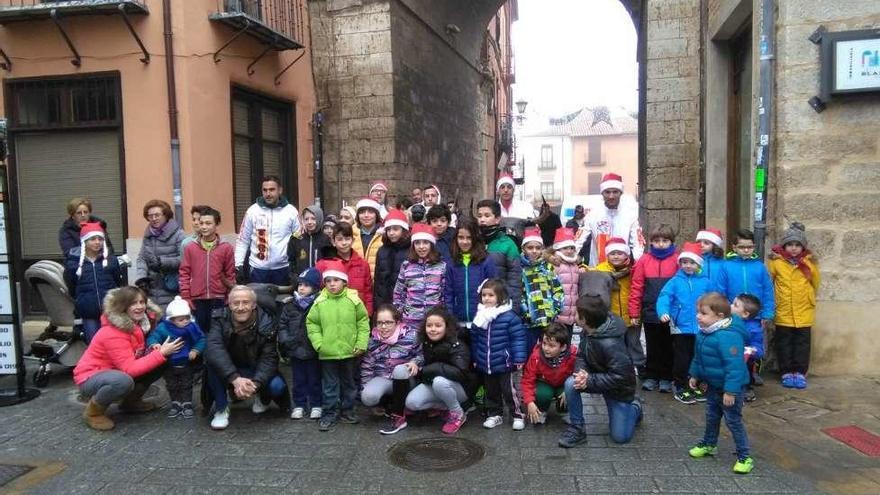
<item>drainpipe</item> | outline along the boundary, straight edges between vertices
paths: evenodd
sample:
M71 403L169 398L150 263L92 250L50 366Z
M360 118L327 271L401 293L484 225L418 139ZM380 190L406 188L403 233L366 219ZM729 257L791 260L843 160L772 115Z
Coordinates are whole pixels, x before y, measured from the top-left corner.
M323 112L319 111L314 114L312 123L313 133L313 149L314 171L314 183L315 203L323 209L325 200L324 195L324 163L323 152L324 148L323 141L324 132L323 128L324 122L324 117Z
M768 183L768 166L770 162L772 145L771 138L774 103L775 51L775 14L776 6L774 0L762 0L762 16L760 34L760 73L758 111L758 139L756 149L755 188L754 206L755 212L755 227L756 245L759 255L763 257L765 253L765 243L767 235Z
M175 216L179 222L183 222L183 215L181 183L180 146L177 115L176 86L175 77L171 5L171 0L163 0L164 49L165 53L170 139L172 174L172 194Z

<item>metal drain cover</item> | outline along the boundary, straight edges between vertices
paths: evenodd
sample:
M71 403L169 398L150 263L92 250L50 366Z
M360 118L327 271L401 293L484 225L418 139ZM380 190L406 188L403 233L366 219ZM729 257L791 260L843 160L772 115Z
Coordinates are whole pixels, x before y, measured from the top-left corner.
M27 466L7 464L0 464L0 487L4 486L11 482L17 478L26 474L35 468L31 466Z
M466 468L479 462L485 455L485 448L477 443L466 439L453 437L434 437L429 438L410 440L396 444L390 448L388 453L390 462L394 465L410 471L423 472L448 472Z

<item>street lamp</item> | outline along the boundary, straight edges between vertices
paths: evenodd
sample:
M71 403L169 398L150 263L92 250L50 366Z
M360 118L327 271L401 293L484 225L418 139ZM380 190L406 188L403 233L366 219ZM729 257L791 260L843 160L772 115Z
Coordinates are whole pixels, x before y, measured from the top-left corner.
M517 123L521 125L525 118L524 113L526 109L528 102L521 99L517 101L516 100L515 104L517 108L518 114L516 117Z

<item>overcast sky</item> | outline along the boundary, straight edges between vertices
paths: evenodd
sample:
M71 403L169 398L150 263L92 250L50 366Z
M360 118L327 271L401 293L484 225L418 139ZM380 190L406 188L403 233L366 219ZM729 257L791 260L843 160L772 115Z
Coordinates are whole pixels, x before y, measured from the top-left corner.
M633 111L637 110L638 65L636 61L636 30L627 12L618 0L519 0L519 20L513 24L512 31L516 72L516 83L514 87L514 101L522 99L528 101L527 114L537 117L557 117L589 105L623 106Z

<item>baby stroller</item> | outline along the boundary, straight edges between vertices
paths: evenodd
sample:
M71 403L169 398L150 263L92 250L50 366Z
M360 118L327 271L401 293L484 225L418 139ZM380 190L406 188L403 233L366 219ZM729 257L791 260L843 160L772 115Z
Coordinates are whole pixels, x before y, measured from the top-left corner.
M87 348L83 338L81 321L75 317L73 300L64 281L62 264L49 260L41 260L25 270L25 278L36 290L45 305L49 318L49 324L40 336L31 345L30 353L24 359L39 362L39 367L32 375L34 385L41 388L47 386L54 367L73 368ZM59 331L59 328L70 328L70 331Z

